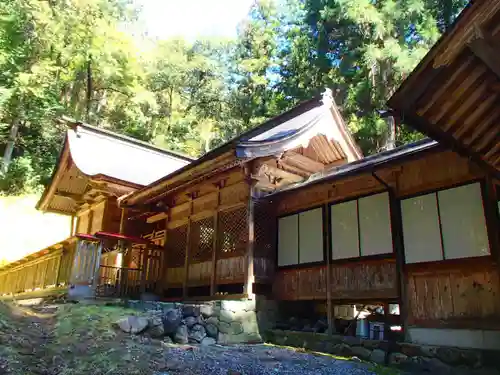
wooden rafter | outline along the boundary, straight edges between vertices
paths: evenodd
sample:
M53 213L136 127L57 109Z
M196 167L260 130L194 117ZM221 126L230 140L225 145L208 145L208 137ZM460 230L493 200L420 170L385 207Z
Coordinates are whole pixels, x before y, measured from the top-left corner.
M82 195L81 194L77 194L65 191L56 191L54 195L58 197L70 199L75 201L79 201L82 199Z
M299 169L309 173L310 174L319 172L324 170L324 164L320 162L311 159L305 156L295 152L291 151L286 151L280 160L283 163Z
M490 37L484 36L486 37L475 39L469 43L469 47L478 58L482 60L485 65L500 78L500 54L496 48L494 48Z

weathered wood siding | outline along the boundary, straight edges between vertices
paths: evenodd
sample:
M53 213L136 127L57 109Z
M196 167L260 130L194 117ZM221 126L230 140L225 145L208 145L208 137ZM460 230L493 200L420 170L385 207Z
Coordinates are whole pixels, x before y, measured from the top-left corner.
M161 287L164 291L171 288L211 286L212 280L218 285L243 283L245 271L245 260L244 255L248 245L248 217L247 212L250 189L243 170L238 167L167 197L169 207L167 218L160 221L166 229L165 257L162 261ZM260 262L259 269L269 274L270 265ZM142 225L140 236L144 236L148 231L148 226Z
M499 267L495 260L500 250L493 240L491 250L493 255L478 259L471 258L460 261L444 261L427 263L422 265L405 265L402 283L406 286L406 299L402 302L407 305L408 325L424 327L500 328L500 284ZM451 151L437 150L425 153L421 156L377 171L377 175L394 189L397 199L446 188L486 178L484 172L466 159ZM349 263L331 264L331 296L333 300L353 301L360 300L400 300L398 275L395 259L376 261L365 261L360 258ZM384 186L373 177L370 173L337 181L327 181L288 193L277 197L277 214L282 215L386 190ZM275 298L287 300L326 299L326 266L318 266L310 268L290 268L277 271L274 287Z
M409 325L428 327L437 327L444 326L452 328L462 328L467 327L479 329L500 329L500 282L497 265L492 264L489 257L482 259L469 259L448 265L437 264L415 265L408 267L408 298L409 312L408 321Z
M389 300L398 298L398 284L395 261L393 259L376 261L360 261L344 264L331 265L331 293L332 299L349 301L366 300ZM276 297L281 300L308 300L317 299L322 300L326 299L327 272L325 266L307 268L281 270L277 273L274 291Z
M83 208L76 214L77 218L77 226L76 233L89 234L93 234L99 231L118 233L120 223L121 211L117 205L116 198L110 197L105 200L95 203L91 206L87 206Z

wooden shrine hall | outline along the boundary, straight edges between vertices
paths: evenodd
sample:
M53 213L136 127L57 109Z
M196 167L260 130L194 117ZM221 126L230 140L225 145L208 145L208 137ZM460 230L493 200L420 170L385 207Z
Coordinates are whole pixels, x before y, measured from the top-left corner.
M102 276L118 274L116 268L121 268L121 261L109 246L105 246L100 263L96 263L98 256L83 249L91 247L94 253L99 249L91 243L85 244L87 240L84 235L106 232L118 233L120 229L121 211L117 204L117 198L125 194L132 192L189 163L191 158L158 148L146 143L85 124L71 121L63 121L68 127L60 155L51 180L38 203L37 210L71 216L71 226L68 231L68 238L62 241L9 264L0 269L0 294L9 293L18 293L59 286L67 286L74 281L87 286L97 281L95 264L100 264ZM136 272L131 272L138 284L140 279ZM132 245L130 241L121 241L121 245L127 244Z
M52 180L38 205L39 209L73 215L78 219L69 239L0 269L0 294L18 293L54 285L86 285L92 294L130 296L150 294L167 301L268 298L309 315L316 314L316 306L323 306L330 328L338 315L336 305L383 305L386 321L399 322L405 341L429 345L457 346L500 350L500 213L500 132L498 98L500 56L497 52L500 15L500 0L484 1L473 0L388 102L392 116L431 137L364 158L346 127L330 91L301 104L193 160L82 124L72 124ZM104 160L99 154L104 148L118 160ZM398 314L389 313L391 305L398 305ZM56 269L64 280L49 273ZM64 261L56 259L62 254L69 254Z
M121 198L120 204L126 212L125 233L153 238L158 231L165 234L165 258L154 255L146 266L150 290L168 298L210 298L223 295L238 296L252 296L255 290L271 290L275 264L274 243L274 215L272 206L258 199L283 187L305 181L312 175L360 159L361 153L349 133L331 96L329 89L324 95L310 100L209 152L201 158L146 187ZM125 257L125 267L137 261L137 255L133 252Z

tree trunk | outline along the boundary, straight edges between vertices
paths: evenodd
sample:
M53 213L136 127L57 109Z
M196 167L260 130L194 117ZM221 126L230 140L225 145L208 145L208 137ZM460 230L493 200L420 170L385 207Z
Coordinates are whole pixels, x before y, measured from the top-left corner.
M386 145L385 149L387 150L391 150L395 148L396 144L396 129L395 120L393 116L387 116L386 120L388 127L388 136Z
M1 167L1 171L4 175L8 170L10 165L15 144L20 126L20 122L19 118L15 118L12 123L8 139L4 153Z

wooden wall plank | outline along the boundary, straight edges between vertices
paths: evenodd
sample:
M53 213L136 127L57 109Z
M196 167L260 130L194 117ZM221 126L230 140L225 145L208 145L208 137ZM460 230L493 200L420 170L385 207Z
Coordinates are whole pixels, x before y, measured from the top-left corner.
M398 293L396 269L394 260L383 260L375 262L365 262L359 261L355 263L331 265L331 295L333 300L349 300L353 301L360 300L394 300L398 298ZM310 300L319 299L324 300L326 296L326 266L319 266L310 268L290 269L278 271L274 285L274 291L277 298L283 300Z

